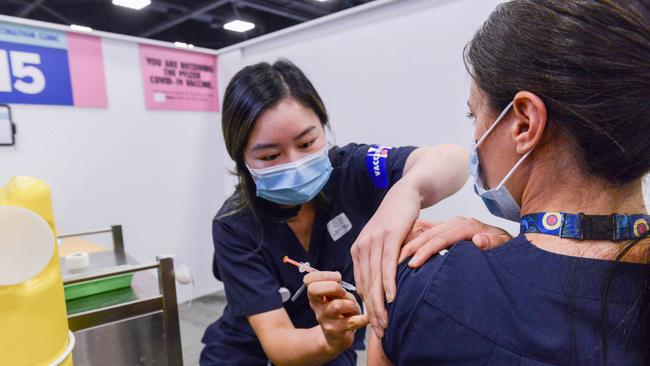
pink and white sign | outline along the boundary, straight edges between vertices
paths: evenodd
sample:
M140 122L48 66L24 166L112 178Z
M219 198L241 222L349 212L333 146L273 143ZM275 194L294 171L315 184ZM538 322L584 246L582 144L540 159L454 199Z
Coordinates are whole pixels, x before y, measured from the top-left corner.
M0 21L0 104L15 103L77 106L84 107L106 108L108 104L106 90L103 61L101 39L95 36L8 23Z
M140 44L140 54L145 96L147 109L158 110L219 111L216 68L217 64L216 56L202 53L171 49L162 47Z
M108 103L101 42L99 37L85 35L73 33L68 33L68 53L74 104L76 106L102 108L108 108Z

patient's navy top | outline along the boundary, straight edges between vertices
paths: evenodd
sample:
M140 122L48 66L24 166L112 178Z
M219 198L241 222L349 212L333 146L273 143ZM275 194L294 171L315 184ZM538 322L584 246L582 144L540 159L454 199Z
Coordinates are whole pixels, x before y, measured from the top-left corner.
M404 263L398 268L398 290L395 301L388 305L389 323L382 343L385 354L397 365L452 365L537 366L548 365L603 365L606 356L608 365L647 365L649 342L647 330L638 323L641 289L647 285L648 272L645 265L565 256L541 250L521 235L495 250L481 251L470 242L458 242L447 254L435 256L419 269L411 269ZM617 268L608 291L608 317L604 324L607 342L604 357L602 340L603 286L613 268Z
M279 291L283 287L292 295L302 286L304 274L295 267L283 263L284 256L307 263L319 270L339 271L344 281L354 284L354 279L350 249L361 230L377 209L386 192L402 175L406 160L415 147L392 148L374 145L349 144L343 147L332 147L328 153L334 170L317 200L315 217L309 251L305 249L285 221L297 214L299 207L287 209L262 199L253 198L258 220L247 210L231 215L225 215L229 210L236 195L226 202L213 221L213 235L215 250L213 271L216 278L223 281L227 304L222 316L207 328L202 340L205 345L200 361L200 365L267 365L268 359L246 317L284 307L295 328L310 328L318 325L305 291L294 301L283 301ZM363 349L364 331L357 331L353 347L327 365L356 365L356 349Z

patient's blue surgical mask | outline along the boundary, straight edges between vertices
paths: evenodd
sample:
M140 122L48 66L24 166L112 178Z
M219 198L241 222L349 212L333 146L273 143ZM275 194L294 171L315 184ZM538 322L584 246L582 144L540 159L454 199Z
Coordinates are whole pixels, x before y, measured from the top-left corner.
M520 206L512 196L505 186L506 182L530 154L532 150L526 153L512 168L495 188L489 189L480 173L479 164L478 148L492 131L505 116L509 111L513 104L511 101L498 117L494 123L484 134L477 143L473 138L472 141L472 148L470 160L471 174L473 178L474 190L481 198L488 209L494 215L512 221L519 222L520 218Z
M247 167L255 182L256 186L256 195L261 198L274 202L278 204L296 206L311 201L322 189L327 182L333 169L328 156L328 149L326 145L322 150L296 161L267 168L255 169Z

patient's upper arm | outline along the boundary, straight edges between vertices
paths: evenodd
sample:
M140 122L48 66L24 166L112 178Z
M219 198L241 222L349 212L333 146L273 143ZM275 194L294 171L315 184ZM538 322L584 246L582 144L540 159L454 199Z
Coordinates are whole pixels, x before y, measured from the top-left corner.
M372 341L369 347L369 358L371 349L377 348L380 350L374 350L372 355L381 361L380 356L389 362L399 363L402 349L421 344L427 340L421 339L414 339L409 333L412 323L420 308L419 304L423 301L424 295L427 291L428 287L447 257L439 254L434 256L419 268L414 269L407 267L408 259L399 265L397 273L397 291L395 299L392 303L386 305L388 312L388 323L382 340L375 339L376 347L371 347ZM377 363L382 365L387 363Z

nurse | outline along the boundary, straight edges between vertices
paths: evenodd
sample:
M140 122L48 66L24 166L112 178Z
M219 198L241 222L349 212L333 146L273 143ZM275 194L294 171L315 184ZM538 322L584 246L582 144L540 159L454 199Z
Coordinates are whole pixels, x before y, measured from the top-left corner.
M424 148L353 144L341 147L328 145L327 138L328 116L322 101L311 83L299 69L287 60L272 64L262 63L246 67L234 76L225 93L222 120L223 134L227 151L236 164L235 172L239 180L235 193L225 202L212 223L215 252L213 270L215 277L224 283L227 305L221 318L207 328L203 338L204 345L200 365L266 365L270 363L286 365L356 365L356 350L363 348L364 332L354 330L365 325L362 320L357 323L340 322L339 314L359 315L361 310L350 294L337 302L336 312L319 312L320 325L309 303L306 292L301 290L304 273L283 262L284 255L320 270L340 272L332 279L355 283L350 248L364 226L372 219L372 225L383 228L388 235L407 235L421 208L430 206L460 189L467 179L468 157L463 148L452 145ZM379 245L385 238L377 235Z

